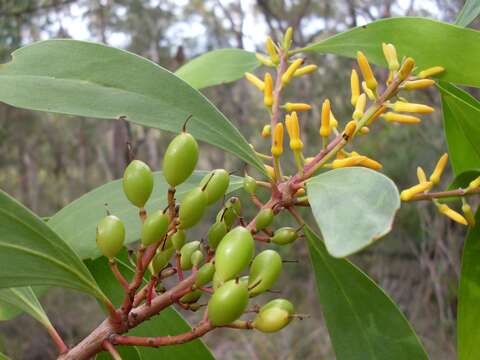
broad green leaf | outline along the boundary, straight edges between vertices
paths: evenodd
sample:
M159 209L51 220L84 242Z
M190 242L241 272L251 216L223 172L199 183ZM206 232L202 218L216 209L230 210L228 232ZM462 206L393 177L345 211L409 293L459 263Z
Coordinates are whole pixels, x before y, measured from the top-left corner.
M230 82L237 80L243 77L244 73L252 71L257 68L260 64L256 58L255 54L241 49L233 49L224 49L208 52L190 61L177 70L175 74L193 87L199 89Z
M77 289L91 294L104 301L105 297L84 265L71 248L44 222L37 216L3 191L0 192L0 288L22 287L26 286L43 285L57 286Z
M443 80L473 86L480 87L480 71L478 71L478 59L480 55L480 32L425 18L413 17L399 17L379 20L336 35L306 47L303 51L312 51L322 53L332 53L349 57L355 57L358 50L363 51L370 61L378 65L387 66L382 51L382 42L393 43L397 49L399 57L409 56L414 58L419 69L423 69L437 65L445 67L446 71L438 76Z
M307 227L305 233L309 241L310 255L316 279L320 303L326 322L337 360L358 360L362 359L381 360L427 360L428 357L413 329L399 309L383 290L376 285L372 280L359 269L347 260L334 258L329 255L320 239Z
M375 242L390 231L395 214L400 206L400 201L398 191L393 181L382 174L366 168L356 167L338 169L326 172L310 179L307 184L307 192L312 211L325 241L326 246L330 254L336 257L344 257L352 254Z
M475 360L480 358L480 349L478 345L480 342L480 333L478 330L478 325L480 321L480 225L480 211L477 211L476 218L477 225L470 229L465 242L463 251L458 299L457 338L458 356L459 360Z
M198 139L207 142L235 155L264 172L264 167L241 134L218 109L214 106L199 92L170 72L146 59L122 50L95 43L71 40L50 40L31 44L12 53L12 61L0 66L0 101L22 108L106 119L114 119L125 115L127 120L143 125L179 133L185 120L189 115L193 115L193 120L189 122L188 130Z
M159 336L174 335L190 331L189 325L173 307L169 307L164 310L158 315L143 323L137 327L131 330L128 334L138 336ZM143 360L171 359L180 360L190 360L193 358L197 360L214 359L207 347L199 339L185 344L165 347L161 347L157 349L140 347L137 348ZM96 260L87 260L86 263L89 269L102 289L112 301L117 307L122 303L124 292L123 290L112 274L105 258L100 258ZM128 278L133 274L132 270L121 261L119 261L122 273ZM126 260L124 255L121 259Z
M455 19L455 24L459 26L465 27L469 25L480 13L480 0L466 0L466 1L463 7L458 15L456 21Z
M8 302L2 301L0 298L0 321L6 321L11 320L23 313L23 309L21 307L12 305ZM49 288L48 286L36 286L32 288L33 292L37 299L44 295ZM4 289L7 290L9 289Z
M30 315L41 323L46 327L50 327L52 326L48 317L37 298L35 293L31 287L18 287L12 288L0 289L0 309L2 309L4 304L7 304L14 309L18 309L20 311L24 311Z
M441 93L442 97L442 106L444 122L444 126L447 140L450 159L455 175L472 169L480 167L480 102L468 93L453 85L445 82L440 82L437 86Z
M480 176L480 168L476 168L478 169L474 169L463 172L456 176L453 182L449 185L449 189L451 190L461 188L466 188L472 180L473 180Z
M105 203L107 203L109 210L124 222L126 229L126 243L134 242L139 239L141 224L138 214L138 209L129 203L123 192L122 180L115 180L97 188L77 199L62 209L51 218L48 223L75 251L82 259L89 258L94 258L100 255L95 243L95 231L97 223L105 214ZM147 211L162 209L166 206L168 186L160 171L154 173L154 190L146 206ZM196 171L189 179L177 188L176 197L179 201L191 189L196 186L207 172L203 171ZM232 175L228 192L239 189L242 185L242 179Z

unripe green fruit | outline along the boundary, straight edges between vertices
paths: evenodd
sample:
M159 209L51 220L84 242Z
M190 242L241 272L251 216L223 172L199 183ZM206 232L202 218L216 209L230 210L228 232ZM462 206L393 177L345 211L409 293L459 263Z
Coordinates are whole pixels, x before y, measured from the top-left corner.
M199 300L203 293L201 290L195 290L189 293L180 298L180 302L182 303L189 304L197 302Z
M243 271L247 267L251 260L254 252L254 241L250 231L244 227L238 226L226 234L218 246L216 251L215 260L216 271L215 276L220 283L227 281L235 277Z
M281 308L277 307L271 307L267 309L259 312L255 318L253 322L253 327L258 330L267 333L271 333L279 331L289 323L291 319L289 313L285 310Z
M245 310L248 304L248 294L247 287L243 284L235 280L231 280L226 283L216 290L208 302L208 317L211 323L215 326L221 326L229 324L239 318Z
M181 257L180 258L181 266L182 270L190 270L193 266L191 259L192 255L195 251L199 249L200 243L199 241L194 241L187 243L181 248L180 253Z
M211 172L202 179L199 185L202 189L206 184L205 190L207 197L207 205L211 205L223 197L225 193L228 188L230 181L230 175L226 170L222 169L216 169Z
M237 197L230 197L225 204L226 209L227 208L231 208L234 212L236 216L240 216L241 214L241 203L239 198Z
M226 224L228 229L231 228L235 221L241 214L241 204L240 199L236 197L231 197L233 198L228 199L223 208L217 215L216 220L218 222L223 220Z
M200 221L204 214L207 204L207 196L205 192L199 187L193 189L187 194L183 200L180 205L179 214L179 218L180 222L179 227L182 229L187 229L193 226Z
M298 238L298 234L296 230L290 227L283 227L275 231L274 235L271 239L271 243L272 242L279 245L284 245L289 244L293 242Z
M210 228L208 232L208 242L210 247L214 249L216 249L218 245L227 232L227 226L225 222L223 221L216 221Z
M279 254L273 250L264 250L255 257L252 263L249 276L249 281L248 285L250 294L251 297L256 296L271 288L278 278L282 269L282 260Z
M168 146L165 153L163 163L163 175L170 186L174 187L184 182L192 173L198 160L198 145L193 136L185 132L182 132L173 139Z
M147 246L152 244L159 240L163 239L168 229L169 219L168 215L165 214L160 210L149 215L142 226L141 239L143 245Z
M113 215L109 215L100 220L97 226L96 231L96 240L97 246L103 255L111 259L115 257L122 248L124 243L125 237L125 228L123 222L117 217Z
M174 247L170 247L163 250L158 251L152 260L149 267L152 274L157 275L159 274L161 270L165 268L165 267L169 262L171 258L175 251Z
M265 229L267 227L273 222L274 214L273 210L269 208L265 208L261 210L260 210L256 218L255 223L256 229L259 230Z
M201 287L210 282L212 279L214 275L215 271L215 267L213 263L209 262L205 264L198 270L196 277L195 286L197 287Z
M199 250L197 250L193 252L191 256L191 262L193 266L198 267L199 264L203 261L204 257L203 253Z
M153 175L149 166L140 160L134 160L126 167L123 178L123 189L126 196L132 204L140 208L144 207L152 192L153 188Z
M179 251L182 248L185 243L186 237L185 231L181 230L182 229L177 229L177 230L171 237L171 241L175 249Z
M248 193L251 194L255 194L257 185L256 180L252 177L248 175L245 175L243 183L244 190Z
M294 313L294 307L292 303L285 299L280 298L272 300L263 306L261 307L260 311L266 310L267 309L271 307L277 307L282 309L286 311L291 315Z

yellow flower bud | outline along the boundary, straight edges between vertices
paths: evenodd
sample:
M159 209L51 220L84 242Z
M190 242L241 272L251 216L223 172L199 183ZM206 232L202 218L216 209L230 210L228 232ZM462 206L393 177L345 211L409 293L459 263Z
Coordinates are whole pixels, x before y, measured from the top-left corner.
M292 27L288 27L284 35L283 42L283 46L284 50L288 50L291 46L293 37L293 29Z
M353 156L347 158L341 159L337 159L332 162L332 168L334 169L346 167L350 167L361 164L363 160L364 161L368 158L364 156Z
M273 81L272 77L269 72L265 74L264 82L265 86L264 87L264 102L265 106L270 107L273 105Z
M440 180L441 175L443 172L447 164L448 160L448 155L449 154L445 153L440 158L437 163L435 168L429 179L433 184L438 184Z
M421 78L425 78L436 75L446 70L442 67L440 66L436 66L434 67L428 68L420 72L418 75Z
M338 126L338 122L335 117L332 111L330 113L330 127L333 128L337 128Z
M283 108L284 108L286 112L300 111L308 111L311 109L311 105L304 103L290 103L288 102L284 104Z
M295 197L299 197L305 195L306 193L305 189L306 188L302 187L300 188L296 191L294 195Z
M365 93L370 100L374 101L376 99L376 95L366 86L366 82L364 80L362 83L362 88Z
M282 78L281 78L283 86L287 85L294 75L294 74L300 67L304 62L304 59L300 58L298 59L297 59L290 65L282 76Z
M375 92L377 87L377 82L374 76L373 72L367 59L365 55L360 51L358 51L357 54L357 61L361 72L366 82L368 88Z
M480 176L478 177L469 183L469 185L467 189L467 191L475 189L480 187Z
M289 144L292 151L298 151L303 149L303 143L300 138L299 123L298 118L296 112L293 112L291 116L287 115L285 120L287 128L287 132L288 132L290 138L290 142Z
M415 65L415 61L411 57L407 57L403 63L399 71L398 76L399 80L402 81L406 79L410 74L412 72L413 68Z
M407 112L426 113L430 113L434 111L435 110L431 107L426 105L420 104L398 101L393 104L393 111L398 112Z
M265 43L266 50L269 55L271 59L274 64L278 64L279 60L279 55L278 55L276 47L271 37L269 35L266 40L266 45Z
M383 43L382 46L383 52L388 65L389 70L394 71L398 70L399 66L398 58L397 55L395 47L391 44L387 44Z
M245 75L246 79L255 86L261 91L263 92L265 87L265 86L264 82L254 75L250 73L246 72Z
M355 107L358 98L360 94L360 90L359 79L358 75L355 69L352 69L350 83L351 81L351 105Z
M317 65L311 64L300 68L295 71L293 75L294 77L298 77L315 72L317 69L318 68Z
M271 152L274 157L276 157L280 156L283 152L283 139L284 131L283 124L281 123L277 123L274 130L273 139L273 143L271 148Z
M264 165L266 171L269 177L273 179L275 178L275 173L274 168L268 165Z
M386 121L390 122L394 122L408 124L413 124L418 123L422 120L420 118L413 116L391 112L390 112L383 115L382 116Z
M437 208L439 212L445 215L454 221L459 223L463 225L468 225L468 223L466 219L459 213L450 208L448 205L444 204L439 204L438 203Z
M475 225L475 217L471 208L469 204L463 199L462 212L463 212L469 226L474 227Z
M362 126L364 127L360 128L359 133L363 135L365 135L369 133L370 131L370 129L366 126Z
M316 157L306 157L304 163L305 161L305 165L307 165L312 162L315 158Z
M424 182L407 189L403 190L400 195L401 200L404 201L408 201L412 199L415 195L419 194L431 189L433 185L433 183L428 181L429 182Z
M273 67L275 66L271 59L259 53L256 53L256 57L259 62L266 66Z
M346 124L343 135L343 138L347 141L350 139L356 130L357 126L357 122L356 120L352 120Z
M325 99L322 105L321 119L320 136L324 137L328 137L330 134L330 111L331 113L330 103L329 99Z
M417 174L418 182L421 183L427 182L427 178L425 173L423 169L419 166L417 168Z
M366 125L370 125L379 117L385 112L386 108L386 106L385 105L381 105L374 113L374 114L370 116L370 117L366 123Z
M353 119L358 120L363 116L365 110L366 104L366 95L363 93L358 97L353 115Z
M401 89L408 90L425 89L435 84L435 81L430 79L422 79L420 80L406 81Z
M271 126L268 124L264 126L262 130L261 135L263 138L267 138L271 136Z
M382 169L382 164L374 160L367 157L364 157L366 158L359 163L360 165L377 171Z

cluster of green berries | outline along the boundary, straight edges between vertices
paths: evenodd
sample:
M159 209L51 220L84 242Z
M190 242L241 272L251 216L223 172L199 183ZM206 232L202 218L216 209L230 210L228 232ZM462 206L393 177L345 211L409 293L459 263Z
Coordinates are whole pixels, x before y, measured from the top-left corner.
M267 291L275 284L282 270L282 259L278 252L270 249L262 251L255 256L255 244L254 235L270 226L274 219L274 211L269 208L261 209L255 219L255 225L253 230L241 225L241 203L239 197L232 197L226 200L209 229L206 243L197 240L187 242L187 231L202 219L208 206L212 205L224 197L230 183L230 175L225 169L217 169L206 175L199 184L185 195L179 206L170 203L174 198L169 198L169 205L166 209L154 211L144 217L140 237L142 247L155 246L157 250L148 267L152 275L158 278L162 271L170 266L172 258L176 259L177 272L192 271L196 275L194 287L179 300L182 307L195 311L200 308L198 301L205 292L211 293L207 311L209 321L215 326L224 326L235 322L247 309L249 299ZM175 194L175 188L189 178L193 172L198 159L198 144L191 134L184 131L173 139L166 150L163 162L163 175L170 186L169 194ZM145 213L144 207L151 195L154 183L153 174L147 164L134 159L126 168L123 179L123 190L129 201ZM276 299L260 308L254 320L249 322L253 328L266 332L278 331L289 323L294 311L293 305L285 299ZM113 215L107 215L98 223L96 241L101 252L112 261L125 244L125 227L121 220ZM288 227L277 229L270 237L271 242L282 245L291 243L298 238L298 230ZM256 190L256 180L246 175L243 186L247 193L254 194ZM248 268L250 274L241 276Z

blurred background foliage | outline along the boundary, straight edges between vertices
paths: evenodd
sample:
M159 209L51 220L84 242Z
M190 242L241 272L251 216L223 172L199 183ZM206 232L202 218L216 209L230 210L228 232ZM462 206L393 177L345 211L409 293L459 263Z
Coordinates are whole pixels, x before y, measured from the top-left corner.
M126 49L143 56L173 71L190 59L209 50L227 47L237 47L260 52L267 33L277 40L289 25L295 27L295 44L301 46L352 27L390 16L424 16L452 23L464 2L460 0L340 0L336 1L286 0L162 0L0 0L0 62L7 62L12 51L31 42L52 38L69 38L97 41ZM0 104L0 187L21 201L41 216L49 216L87 191L121 176L127 160L125 143L130 141L141 159L157 170L161 167L161 158L171 134L118 121L105 121L26 111ZM404 205L396 219L394 230L384 241L355 256L353 260L372 276L399 305L420 335L432 359L453 359L455 346L454 334L457 278L464 230L434 212L429 204ZM274 336L267 336L256 332L218 331L208 335L205 340L219 359L334 359L316 297L316 291L305 244L297 243L290 248L281 250L285 258L300 260L287 266L276 288L297 304L299 312L311 314L310 318L292 325ZM420 164L429 172L445 149L438 94L433 90L414 97L416 101L435 105L438 111L417 126L387 126L379 121L370 134L358 139L355 146L361 152L382 162L384 172L402 188L415 183L415 167ZM312 76L296 80L286 93L288 99L309 101L315 108L301 119L305 143L312 154L318 149L319 110L324 97L330 98L335 116L343 122L348 120L352 110L349 104L349 77L352 61L334 56L309 55L308 62L319 64L319 70ZM259 93L244 80L203 91L259 150L267 150L270 146L258 135L267 119ZM80 294L63 290L54 290L43 299L49 316L69 343L77 341L99 322L102 315L96 303ZM0 348L15 359L42 359L54 357L55 352L48 338L33 320L21 315L17 320L0 324ZM198 168L205 169L224 167L229 170L242 169L243 163L203 143ZM451 179L451 173L444 176L445 186ZM198 228L198 236L202 236L206 228ZM479 28L478 20L471 26Z

